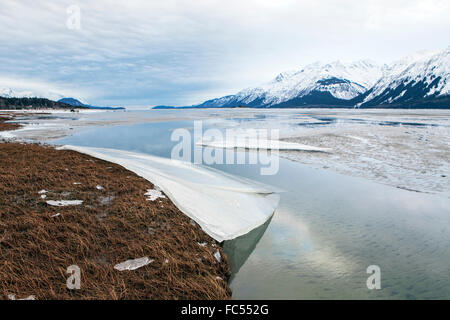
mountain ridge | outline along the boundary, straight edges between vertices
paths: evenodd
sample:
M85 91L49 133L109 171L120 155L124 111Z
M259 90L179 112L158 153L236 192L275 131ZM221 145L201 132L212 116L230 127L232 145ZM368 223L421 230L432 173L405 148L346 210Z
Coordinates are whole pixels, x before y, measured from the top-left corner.
M412 54L390 64L379 65L369 60L363 60L347 63L336 61L328 63L317 62L307 65L303 68L280 73L271 81L256 87L244 89L235 94L208 100L204 102L186 108L252 107L256 108L317 107L331 107L372 108L376 107L391 108L450 108L449 99L444 98L450 94L450 46L443 50L435 52L420 52ZM157 109L169 108L158 105Z

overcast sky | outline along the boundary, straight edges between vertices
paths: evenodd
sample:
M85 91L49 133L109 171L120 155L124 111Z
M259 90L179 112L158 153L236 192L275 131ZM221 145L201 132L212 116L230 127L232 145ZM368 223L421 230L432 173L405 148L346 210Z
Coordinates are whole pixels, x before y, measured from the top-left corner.
M190 105L207 99L237 92L241 89L268 81L282 71L296 69L318 60L324 61L369 59L381 63L389 62L419 50L440 50L450 45L450 0L378 0L374 1L326 0L322 1L280 0L164 0L77 0L0 0L0 87L7 86L62 93L98 105L150 106L155 105ZM80 8L80 27L78 30L74 12L67 9L74 4Z

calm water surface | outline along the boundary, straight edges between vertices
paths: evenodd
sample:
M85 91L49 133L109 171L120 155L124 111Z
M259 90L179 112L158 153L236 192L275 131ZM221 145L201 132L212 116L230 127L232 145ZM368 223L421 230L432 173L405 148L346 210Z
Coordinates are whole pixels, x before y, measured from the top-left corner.
M223 244L232 264L233 274L230 285L235 299L415 299L450 298L450 199L428 194L407 191L347 176L281 159L279 173L272 176L261 176L258 165L215 165L218 169L275 186L283 189L280 204L271 220L249 234ZM54 142L60 144L115 148L166 157L170 157L171 148L177 143L169 140L173 130L180 127L192 130L193 121L187 120L149 123L126 126L104 127L85 130ZM367 276L366 270L369 265L378 265L381 269L381 290L368 290L366 284Z

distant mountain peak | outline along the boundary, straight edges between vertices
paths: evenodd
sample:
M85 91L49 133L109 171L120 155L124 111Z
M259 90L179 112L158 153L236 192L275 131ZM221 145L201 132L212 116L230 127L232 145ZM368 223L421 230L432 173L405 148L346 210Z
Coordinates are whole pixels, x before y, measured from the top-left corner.
M317 61L296 70L281 72L274 79L259 86L245 89L235 94L207 101L193 107L234 107L238 106L261 107L292 107L315 106L371 106L392 104L444 96L449 94L450 86L449 72L450 66L449 58L450 54L450 46L444 50L437 52L423 51L412 54L391 64L380 65L370 60L366 59L349 62L344 62L337 60L325 63Z
M53 100L57 100L63 97L61 94L52 90L46 90L40 89L36 90L30 89L25 89L20 87L16 87L0 86L0 96L7 98L45 98Z
M422 51L408 56L391 64L385 71L383 76L371 89L361 102L356 106L368 106L398 104L416 103L415 101L425 100L436 97L441 97L450 94L450 50L448 48L439 52Z
M73 98L63 98L57 101L60 102L68 104L74 106L88 106L87 104L83 103L77 99Z

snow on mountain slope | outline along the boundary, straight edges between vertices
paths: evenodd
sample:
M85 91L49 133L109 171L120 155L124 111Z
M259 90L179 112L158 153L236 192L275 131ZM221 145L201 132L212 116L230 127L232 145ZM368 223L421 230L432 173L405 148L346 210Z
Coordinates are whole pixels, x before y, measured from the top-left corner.
M47 90L34 90L19 88L4 87L0 87L0 96L8 98L35 98L33 97L41 98L45 98L53 100L57 100L62 98L65 96L55 91Z
M444 50L436 52L417 52L391 64L381 66L366 60L349 63L335 62L324 64L318 62L308 65L302 69L280 73L274 80L257 87L244 89L236 94L210 100L193 107L235 107L243 105L250 107L291 107L314 106L333 107L338 106L349 107L353 106L360 107L388 106L399 107L431 107L446 108L450 107L450 47Z
M342 63L338 61L325 64L318 62L308 65L300 70L281 73L273 80L265 84L258 87L245 89L234 95L224 97L207 101L200 106L218 107L235 105L260 106L265 106L269 107L314 93L319 92L328 93L336 99L343 100L350 100L366 92L382 76L382 67L374 63L367 60L364 60L351 63Z
M2 87L4 88L0 88L0 96L8 98L19 97L31 97L36 96L30 91L17 91L10 88Z
M73 92L72 88L62 87L61 85L43 80L35 79L19 78L8 76L4 76L0 74L0 96L7 98L44 98L56 101L66 96L76 96L77 92Z
M396 103L406 103L410 101L436 97L447 95L450 93L450 46L446 49L439 52L424 52L411 55L390 65L385 68L383 76L368 93L362 102L356 106L375 105L380 105Z
M338 61L326 64L316 63L308 65L303 69L297 72L283 73L278 76L271 82L262 87L266 94L266 103L273 104L283 102L299 96L303 96L315 90L320 91L329 91L335 98L349 100L366 91L379 79L382 73L381 68L377 65L368 61L360 61L348 64L344 64Z

